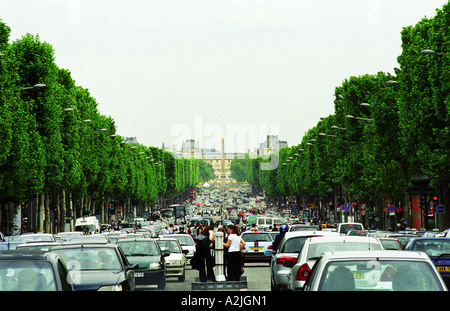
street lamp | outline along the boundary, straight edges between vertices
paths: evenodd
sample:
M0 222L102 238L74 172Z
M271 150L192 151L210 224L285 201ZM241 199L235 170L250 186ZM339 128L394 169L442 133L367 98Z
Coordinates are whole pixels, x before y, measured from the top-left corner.
M391 85L395 85L400 83L400 82L392 80L388 80L387 82L386 80L386 84Z
M371 107L372 107L372 105L368 103L361 103L360 106Z
M346 130L346 128L340 127L334 125L330 127L333 129Z
M74 111L74 108L67 108L62 111L66 112Z
M436 51L429 49L425 49L420 52L424 54L440 55L443 56L441 55L445 55L445 53L436 52Z
M40 88L46 87L46 85L44 84L36 84L34 85L29 87L25 87L20 90L27 90L31 89Z
M332 135L324 133L320 132L322 133L318 133L318 135L322 136L333 137L337 137L334 135Z
M366 118L356 117L352 115L347 115L344 117L354 119L367 121L370 122L372 121L372 119Z

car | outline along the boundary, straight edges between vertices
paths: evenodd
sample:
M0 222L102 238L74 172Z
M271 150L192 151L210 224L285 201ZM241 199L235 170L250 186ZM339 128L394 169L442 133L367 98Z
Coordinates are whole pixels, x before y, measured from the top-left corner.
M162 251L156 241L157 240L146 238L135 238L131 239L124 239L118 240L116 244L122 249L129 262L137 263L140 267L134 270L136 286L145 287L152 285L157 285L159 289L165 289L166 285L166 271L167 265L166 258L171 254L168 252Z
M189 250L183 250L181 245L177 239L172 238L171 236L158 240L157 242L161 249L165 252L169 252L170 255L166 258L166 266L167 272L166 277L177 277L179 281L183 282L185 280L186 260L186 254Z
M394 238L380 237L376 238L382 243L384 249L387 250L403 250L403 247L398 239Z
M65 241L69 241L76 237L79 237L83 235L84 234L83 232L75 231L71 231L67 232L60 232L53 236L56 238L56 237L60 237L64 239Z
M0 274L1 278L0 287L0 291L73 291L74 287L70 277L69 272L64 262L57 254L33 250L6 250L0 252Z
M348 231L353 230L364 230L364 226L360 223L357 223L350 222L346 223L339 223L337 228L337 232L342 235L346 235Z
M289 227L289 231L319 231L321 230L321 226L319 225L312 225L298 224L294 224Z
M447 291L446 285L430 259L425 253L412 251L411 252L388 250L368 250L364 251L336 251L323 253L317 261L312 270L303 288L304 291Z
M409 233L391 233L386 236L387 237L389 237L398 239L402 245L403 248L405 248L406 244L411 240L419 237L418 235Z
M436 238L432 237L430 238L418 238L410 240L403 250L410 251L421 251L426 253L430 258L444 280L448 287L450 283L450 238Z
M186 262L189 266L191 260L195 253L195 244L194 240L192 236L188 234L172 234L165 237L167 237L174 238L178 240L183 250L187 250L187 253L185 253L186 257Z
M302 289L308 276L316 261L324 251L335 251L366 250L370 249L383 250L381 242L375 238L371 237L347 236L342 236L326 236L310 238L306 239L304 244L298 256L294 265L288 274L288 289L294 291Z
M18 245L16 248L16 250L22 250L26 249L30 250L49 251L49 249L50 249L55 246L61 245L61 243L57 242L33 242L31 243L27 243Z
M40 233L36 234L27 234L20 236L19 240L18 241L22 243L37 242L55 242L55 239L52 234Z
M246 231L241 234L241 238L245 241L245 247L242 251L244 262L249 261L270 261L272 257L271 254L265 254L265 251L272 249L272 245L273 241L271 236L269 232L263 231Z
M368 234L368 232L363 230L352 230L348 231L346 235L349 236L367 236Z
M287 289L288 274L295 263L299 252L300 252L306 239L313 236L334 235L338 234L335 232L311 231L292 231L286 232L280 243L279 247L276 251L268 250L265 252L268 257L273 252L270 264L271 282L271 291L277 291Z
M135 291L135 282L134 269L140 267L136 264L130 264L122 250L117 245L108 243L103 241L90 241L78 242L74 240L66 242L59 246L53 247L50 251L59 255L66 264L69 269L70 274L75 286L75 290L80 291Z

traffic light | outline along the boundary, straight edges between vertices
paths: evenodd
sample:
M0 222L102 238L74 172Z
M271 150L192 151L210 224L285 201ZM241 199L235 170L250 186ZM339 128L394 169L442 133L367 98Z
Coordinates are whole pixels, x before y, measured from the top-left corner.
M433 195L432 197L432 201L433 201L435 207L438 203L438 196L437 195Z
M425 209L427 204L427 195L425 194L421 194L420 197L420 207L421 209Z

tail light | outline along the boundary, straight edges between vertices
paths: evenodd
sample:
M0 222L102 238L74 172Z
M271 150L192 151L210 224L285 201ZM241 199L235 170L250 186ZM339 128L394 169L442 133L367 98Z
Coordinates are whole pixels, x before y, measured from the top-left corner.
M307 263L304 263L298 270L295 279L297 281L306 281L307 278L311 270L310 269Z
M269 245L267 249L272 249L273 247L273 245Z
M283 265L286 261L290 261L294 264L296 260L296 258L295 257L287 256L282 256L278 258L276 264L279 265Z

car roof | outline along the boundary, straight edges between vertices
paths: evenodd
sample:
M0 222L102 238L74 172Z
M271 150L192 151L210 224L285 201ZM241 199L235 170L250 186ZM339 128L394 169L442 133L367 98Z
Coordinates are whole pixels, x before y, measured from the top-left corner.
M122 244L128 242L156 242L156 240L152 238L130 238L126 239L120 239L115 243Z
M319 230L315 230L313 231L292 231L286 232L284 238L287 239L294 237L314 236L339 236L337 232L323 231Z
M425 260L429 261L430 260L426 253L422 252L413 251L391 250L358 250L356 251L344 251L324 252L322 256L324 260L344 259L348 260L355 259L369 258L378 259L396 259L394 258L403 259L410 259Z
M92 240L94 241L68 241L63 243L58 246L53 247L52 250L66 248L75 247L79 246L80 247L104 247L111 248L118 247L114 244L109 243L106 241L96 241Z
M375 237L361 236L346 236L348 235L342 236L335 235L332 235L328 236L319 236L313 239L311 239L310 243L315 243L336 242L344 242L342 241L351 242L359 242L363 243L371 241L369 242L381 243Z
M0 260L40 260L47 261L49 257L56 257L57 255L52 253L52 254L46 251L22 249L23 250L19 250L15 249L17 250L6 250L0 251Z

